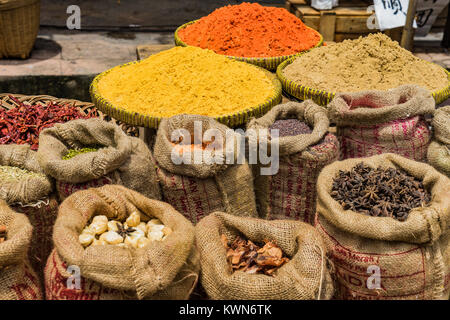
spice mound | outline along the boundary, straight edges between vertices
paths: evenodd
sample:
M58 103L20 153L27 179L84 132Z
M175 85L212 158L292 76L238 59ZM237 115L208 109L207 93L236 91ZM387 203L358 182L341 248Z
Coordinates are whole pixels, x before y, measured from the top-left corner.
M314 49L298 58L284 69L283 73L287 79L297 82L304 86L316 89L333 92L353 92L367 90L387 90L406 84L415 84L432 91L440 90L448 86L448 77L444 69L437 65L430 63L415 56L410 52L400 47L398 43L383 34L379 33L353 40L346 40L342 42Z
M77 156L78 155L91 152L95 152L98 151L98 148L83 148L81 149L69 149L67 154L61 159L66 160L68 160L73 158Z
M98 84L98 94L117 107L128 111L158 117L170 117L181 113L202 115L215 117L234 113L248 109L262 104L275 95L275 85L264 70L243 62L235 61L210 51L194 47L176 47L151 56L139 63L114 68L102 76Z
M6 242L7 236L7 229L5 225L0 225L0 243L4 242L5 240Z
M238 236L233 242L229 243L225 235L221 235L221 239L223 244L227 250L227 260L233 271L241 271L252 274L263 274L273 276L276 271L282 266L289 261L283 252L274 242L266 240L264 246L261 247L249 240L246 240Z
M361 162L354 167L351 171L340 171L338 175L333 181L331 196L342 205L345 210L350 210L367 215L379 217L391 217L401 221L406 220L411 209L426 206L431 199L430 193L424 188L423 183L414 177L400 170L392 168L385 168L379 167L374 169Z
M320 34L316 31L306 27L301 20L283 8L264 7L256 3L243 3L239 5L229 5L218 9L194 23L179 31L179 36L182 41L189 45L211 50L223 55L243 57L273 57L289 55L310 49L320 42Z
M14 102L17 107L8 110L1 108L2 104L0 100L0 144L30 144L32 150L38 150L39 134L43 129L51 127L57 123L62 123L77 119L84 119L96 117L95 109L92 109L90 113L86 114L82 113L79 108L68 104L57 104L52 101L47 102L46 104L38 103L32 105L27 102L21 102L13 96L8 97Z
M163 241L172 233L172 229L165 226L159 219L151 219L146 223L142 221L139 213L133 212L123 223L115 220L108 220L107 216L101 215L95 216L92 220L91 224L85 228L79 236L79 241L84 247L102 245L116 245L121 247L136 248L142 248L153 241Z
M312 129L306 123L301 121L297 119L285 119L287 120L280 119L282 120L277 120L271 125L269 129L272 130L279 130L279 137L292 136L303 134L310 134L312 133Z
M20 180L24 180L33 178L37 177L41 177L45 178L45 174L37 173L19 168L18 167L8 166L0 166L0 183L16 182Z

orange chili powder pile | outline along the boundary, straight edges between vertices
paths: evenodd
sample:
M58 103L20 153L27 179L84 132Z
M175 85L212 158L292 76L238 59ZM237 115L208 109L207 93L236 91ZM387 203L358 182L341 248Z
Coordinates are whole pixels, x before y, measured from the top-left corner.
M301 20L283 8L264 7L256 3L243 3L239 5L229 5L218 9L178 32L180 39L189 45L212 50L219 54L242 57L272 57L289 55L310 49L320 42L320 36L318 32L305 26Z

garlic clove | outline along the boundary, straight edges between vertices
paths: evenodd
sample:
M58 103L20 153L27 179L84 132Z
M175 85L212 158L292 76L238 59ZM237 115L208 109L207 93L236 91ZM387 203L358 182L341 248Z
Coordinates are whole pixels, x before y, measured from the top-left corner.
M138 246L138 241L140 237L133 237L127 236L125 239L124 243L132 247L137 248Z
M126 220L127 225L130 227L137 227L140 223L140 216L138 212L132 212L128 218Z
M150 242L150 240L148 238L144 237L140 237L137 242L137 246L138 248L142 248L149 244Z
M165 234L161 231L152 231L148 233L148 239L151 241L161 241L163 239L164 235Z
M106 223L107 225L108 221L108 218L104 215L96 215L98 216L94 216L92 222L93 223L97 224L97 223L101 224L99 223Z
M113 231L117 232L118 230L118 225L121 225L121 223L117 221L109 221L107 225L108 229L108 231Z
M109 231L101 235L100 240L104 240L106 243L111 244L119 244L123 242L123 238L117 233L113 231Z
M89 246L94 240L95 239L94 235L86 233L83 233L79 235L79 240L80 244L84 246L85 247Z
M145 234L146 232L146 224L143 222L141 222L136 228L141 231Z
M107 229L108 228L107 223L95 223L93 222L89 227L90 230L96 235L104 233Z
M164 233L164 238L171 234L173 231L170 227L164 227L164 229L162 229L163 235Z

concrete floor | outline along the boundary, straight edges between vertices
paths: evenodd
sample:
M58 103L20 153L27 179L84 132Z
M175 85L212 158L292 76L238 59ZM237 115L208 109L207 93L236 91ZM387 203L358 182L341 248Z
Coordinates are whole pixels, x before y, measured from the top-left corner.
M98 74L114 66L131 61L137 60L136 47L141 44L164 44L173 43L173 33L167 32L121 32L83 32L44 28L41 29L30 58L26 60L14 60L4 59L0 60L0 77L5 76L65 76Z

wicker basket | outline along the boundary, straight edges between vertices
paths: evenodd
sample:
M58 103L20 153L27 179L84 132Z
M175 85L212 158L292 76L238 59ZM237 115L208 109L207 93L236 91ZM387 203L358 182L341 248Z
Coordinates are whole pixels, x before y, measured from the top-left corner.
M112 118L123 121L125 123L135 126L157 129L162 118L138 113L136 112L130 112L115 106L100 95L98 89L98 84L105 75L117 68L121 68L136 63L140 63L140 61L136 61L117 66L102 73L95 77L90 87L91 98L97 108L106 114L110 115ZM262 69L272 81L275 87L275 93L270 99L259 105L233 114L216 117L216 120L230 127L234 128L245 124L253 117L259 117L265 114L274 106L280 103L282 98L282 89L281 84L275 75L264 69Z
M315 30L308 27L307 28L319 34L320 38L319 42L312 48L301 52L290 55L284 56L275 57L257 58L239 57L233 56L227 56L229 58L253 64L266 69L270 71L275 71L280 63L284 61L306 52L314 48L322 46L323 42L323 37ZM179 31L189 25L194 23L199 20L195 20L182 25L176 29L174 36L175 38L175 44L178 46L183 46L185 47L189 45L182 41L178 34Z
M297 82L288 79L284 76L283 71L286 67L294 61L298 57L294 57L286 61L285 61L278 66L276 73L282 84L282 87L285 92L288 95L300 100L305 100L312 99L316 103L322 106L325 106L331 102L334 97L336 93L322 90L315 89L302 85ZM443 69L447 74L449 82L446 87L438 91L432 92L432 95L438 105L450 97L450 74L447 70Z
M26 102L30 104L45 104L51 101L55 102L54 103L63 105L68 104L78 107L81 112L85 114L93 113L103 120L108 122L112 122L118 125L122 128L124 132L131 136L139 137L139 129L116 120L108 116L97 110L93 104L89 102L82 102L77 100L58 98L51 96L43 95L31 96L16 94L11 94L5 93L0 95L0 108L11 109L17 106L15 102L9 97L12 96L21 102Z
M38 33L40 21L40 0L0 0L0 58L20 58L24 59L28 57L33 47Z

